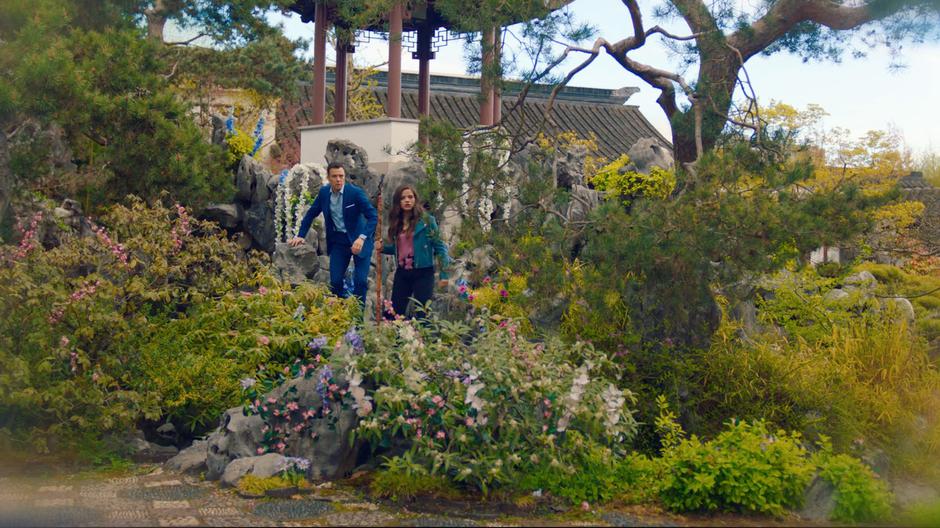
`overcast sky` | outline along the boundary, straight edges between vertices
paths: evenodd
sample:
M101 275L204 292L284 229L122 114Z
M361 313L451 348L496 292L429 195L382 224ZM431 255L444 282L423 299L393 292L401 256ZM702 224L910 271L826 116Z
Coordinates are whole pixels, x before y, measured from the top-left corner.
M846 58L840 63L803 63L800 58L781 53L768 57L758 56L747 62L747 69L761 105L777 99L802 109L809 103L819 104L830 113L824 124L828 128L840 126L860 135L868 130L894 128L901 132L908 146L917 154L927 150L940 151L940 51L940 45L934 44L906 44L903 55L904 69L892 69L889 54L877 49L863 59ZM570 85L600 88L638 87L642 90L628 101L638 106L646 117L669 138L668 123L662 111L655 102L659 92L624 70L609 57L602 55L589 67L577 75ZM629 35L629 15L620 0L576 0L571 5L577 19L597 27L597 36L613 41ZM466 74L462 41L441 49L431 64L431 73ZM378 64L387 60L387 43L379 41L361 45L356 50L357 63ZM286 34L292 38L312 38L313 25L300 23L298 15L288 18L277 15L271 18L284 23ZM648 46L636 58L661 66L670 64L670 59L659 45ZM407 71L417 71L417 63L405 52L402 67ZM669 27L677 32L689 33L681 22L672 22ZM650 13L644 12L646 25L655 24ZM694 81L694 72L689 72L687 78ZM569 61L569 68L577 62Z

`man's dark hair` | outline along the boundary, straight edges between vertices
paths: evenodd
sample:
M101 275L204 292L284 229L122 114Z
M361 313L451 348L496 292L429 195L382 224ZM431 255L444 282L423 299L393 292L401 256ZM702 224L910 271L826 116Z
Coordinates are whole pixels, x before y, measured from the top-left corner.
M343 169L345 174L345 167L343 163L336 161L332 162L330 162L327 167L327 172L328 174L330 170L339 168Z

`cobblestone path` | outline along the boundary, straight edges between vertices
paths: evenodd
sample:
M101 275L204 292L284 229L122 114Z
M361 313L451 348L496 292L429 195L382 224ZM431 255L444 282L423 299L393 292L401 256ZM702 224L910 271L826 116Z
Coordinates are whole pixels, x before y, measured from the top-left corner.
M303 495L280 499L245 499L230 489L222 489L216 482L206 482L192 475L167 472L158 467L137 476L109 478L94 474L47 476L0 476L0 527L55 526L598 526L665 526L684 525L743 526L780 525L780 521L763 518L731 517L690 518L646 511L599 511L583 513L576 510L567 514L544 516L533 515L511 516L501 515L484 503L452 507L433 508L434 514L411 512L406 507L378 503L364 499L352 490L330 490L328 495Z
M396 510L358 497L353 493L337 492L328 497L300 496L284 499L246 499L211 482L205 482L194 476L171 473L158 468L146 475L116 478L83 475L0 477L0 526L281 526L435 526L582 525L605 524L619 526L657 525L661 523L639 523L633 517L614 514L599 515L592 521L567 521L551 518L507 518L496 515L460 516L417 514L400 507Z

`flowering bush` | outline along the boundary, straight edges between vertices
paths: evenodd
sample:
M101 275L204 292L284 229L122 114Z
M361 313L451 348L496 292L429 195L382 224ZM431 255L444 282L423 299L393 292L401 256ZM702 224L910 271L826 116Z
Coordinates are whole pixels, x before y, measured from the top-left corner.
M216 420L221 411L240 402L239 378L254 374L260 363L272 368L287 365L302 352L310 335L341 336L356 309L353 302L336 300L322 288L309 286L292 291L282 287L255 255L246 255L213 225L192 219L184 207L168 208L132 200L125 206L117 206L95 221L93 237L63 235L61 246L45 250L38 242L8 249L0 267L0 361L5 366L0 376L0 439L44 451L62 449L77 442L97 445L104 435L128 431L142 419L175 421L178 428L196 428Z
M477 316L470 326L436 320L426 327L403 321L388 323L362 333L365 354L349 354L347 369L374 382L378 388L371 394L374 408L360 413L361 421L355 435L368 440L375 446L388 446L398 437L412 442L407 455L417 469L409 471L438 475L485 492L492 487L513 482L520 473L543 463L561 466L561 453L568 448L568 431L575 431L596 443L621 453L635 432L632 393L615 385L619 369L603 354L584 344L565 345L557 341L534 344L521 337L515 321Z

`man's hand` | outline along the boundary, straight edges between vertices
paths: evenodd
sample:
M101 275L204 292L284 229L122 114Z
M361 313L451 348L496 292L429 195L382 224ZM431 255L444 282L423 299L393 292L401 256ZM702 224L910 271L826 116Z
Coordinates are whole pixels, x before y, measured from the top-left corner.
M351 247L351 252L355 255L359 255L364 245L364 240L361 238L357 238L353 243Z
M288 241L289 246L294 247L296 247L305 243L305 239L300 237L294 237Z

